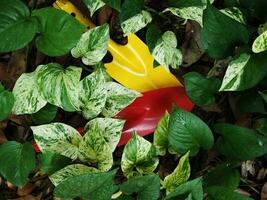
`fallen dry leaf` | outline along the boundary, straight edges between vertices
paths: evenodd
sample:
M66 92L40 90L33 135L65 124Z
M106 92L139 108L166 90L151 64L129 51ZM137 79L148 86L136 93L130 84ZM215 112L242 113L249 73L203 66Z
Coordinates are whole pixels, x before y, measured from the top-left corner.
M40 196L36 197L31 195L28 195L23 197L12 199L9 200L41 200L41 197Z
M261 200L267 200L267 181L263 186L261 192Z
M17 193L19 196L24 196L28 195L33 191L34 187L34 185L33 184L28 182L26 185L21 188L18 188Z

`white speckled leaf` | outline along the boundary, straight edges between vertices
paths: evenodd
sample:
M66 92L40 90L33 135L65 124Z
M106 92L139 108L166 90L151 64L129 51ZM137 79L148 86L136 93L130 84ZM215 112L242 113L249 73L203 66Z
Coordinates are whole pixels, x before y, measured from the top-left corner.
M72 159L76 159L77 158L79 154L79 150L78 148L80 143L82 139L81 135L79 134L77 130L73 128L68 125L61 123L51 123L51 124L36 126L31 127L31 128L33 132L34 138L38 146L42 152L49 151L57 153L70 158Z
M114 82L109 82L105 84L105 87L107 91L107 98L105 106L102 112L102 114L106 117L113 117L117 114L124 108L133 102L137 97L141 96L141 94L139 92L126 88L119 84Z
M267 31L264 32L256 38L254 42L253 41L252 49L254 53L259 53L264 51L267 50Z
M78 100L79 90L77 90L79 83L82 69L77 67L71 66L65 69L57 63L51 63L46 65L41 65L36 69L36 73L38 88L40 92L46 101L53 105L60 107L66 111L72 112L78 110Z
M80 153L80 157L78 158L84 162L97 163L98 169L101 171L107 171L111 168L113 164L113 160L112 151L109 145L106 141L104 137L101 128L97 125L99 124L93 123L89 130L88 128L79 146Z
M83 116L87 119L91 119L95 117L100 114L104 107L106 103L107 95L107 91L104 84L106 82L106 78L104 72L103 74L103 69L100 68L83 79L80 83L80 92L79 99L80 109L82 112Z
M184 19L189 20L187 19L193 20L197 22L202 26L202 18L204 7L201 7L194 6L190 7L186 7L178 8L172 7L168 8L163 11L164 12L170 11L171 13Z
M12 110L13 114L19 115L20 114L30 114L35 113L45 106L47 102L44 100L38 90L37 85L36 79L35 72L31 72L33 73L26 73L22 74L18 80L17 80L13 90L13 94L15 98L15 100L14 105Z
M78 43L71 51L72 56L76 58L82 58L82 62L87 65L92 65L96 64L101 61L107 52L109 37L109 28L108 24L104 24L104 25L93 28L83 34Z
M221 86L220 91L232 91L237 90L241 82L244 69L250 58L250 55L244 53L242 54L241 54L235 59L231 61L228 67Z
M105 4L103 1L99 0L83 0L85 4L88 8L90 12L91 18L95 12L96 11L100 8L104 6Z
M87 173L95 173L99 172L99 170L95 168L86 166L87 165L78 164L75 164L67 166L51 175L49 178L54 185L56 186L68 178L76 176Z
M86 131L94 128L94 126L99 127L103 136L105 140L108 144L113 153L120 139L123 127L125 122L124 120L109 118L97 118L92 120L86 124L85 129Z
M179 67L182 63L182 54L180 50L176 48L177 46L177 41L176 37L174 33L170 31L166 31L162 36L157 42L155 47L152 52L153 57L157 60L156 61L166 68L168 71L170 66L175 69Z
M166 148L167 150L169 146L168 137L168 130L169 116L170 116L168 112L166 112L164 116L160 119L159 123L158 123L154 132L153 144L156 150L157 154L157 155L164 156L166 153Z
M152 21L152 17L150 13L147 11L142 10L140 13L128 19L121 23L122 31L123 29L124 36L126 36L132 33L134 33L140 30L146 26L146 25Z
M124 174L127 178L137 175L145 174L149 174L153 172L157 167L159 160L156 156L156 151L155 149L150 142L146 140L140 136L136 133L134 133L133 136L126 145L123 152L121 163L121 167Z
M166 176L163 182L163 187L168 191L166 192L170 192L176 188L180 185L184 183L189 179L190 175L190 169L189 156L189 152L180 158L178 166L175 169L170 175Z
M231 8L226 8L219 10L222 12L226 15L243 24L246 25L246 21L245 17L240 9L236 7L229 7Z

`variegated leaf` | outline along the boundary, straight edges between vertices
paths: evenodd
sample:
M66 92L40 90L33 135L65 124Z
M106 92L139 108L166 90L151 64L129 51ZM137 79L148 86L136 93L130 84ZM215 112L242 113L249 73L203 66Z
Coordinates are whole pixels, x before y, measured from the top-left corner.
M137 175L144 174L149 174L153 172L157 167L159 160L156 156L156 151L155 149L150 142L146 140L140 136L136 133L134 133L133 136L126 145L123 152L121 163L121 167L124 174L127 178Z
M100 68L83 79L80 83L80 92L79 99L80 109L82 112L83 116L87 119L91 119L95 117L100 114L104 107L106 103L107 95L107 91L104 84L106 82L106 78L103 72L103 69Z
M51 104L55 105L60 107L66 111L72 112L78 110L78 100L79 90L77 90L79 83L82 69L77 67L71 66L66 69L55 63L51 63L46 65L41 65L36 69L36 73L38 88L45 100Z
M36 76L36 72L31 72L33 73L26 73L22 74L18 80L17 80L13 90L13 94L15 98L14 106L13 107L12 112L17 115L22 114L30 114L35 113L45 106L47 102L44 99L39 92L37 85Z
M113 82L109 82L105 84L105 87L108 92L107 93L107 100L104 108L102 112L102 114L106 117L112 117L116 115L118 113L124 108L133 102L137 97L141 96L142 95L138 92L124 87L117 83Z
M140 30L146 26L146 25L152 21L152 17L150 13L148 11L142 10L140 13L122 22L121 25L124 35L125 36L130 35L128 34L134 33Z
M87 65L92 65L96 64L101 61L107 52L109 37L109 28L108 24L104 24L104 25L93 28L83 34L78 43L71 51L72 56L76 58L82 58L82 62Z
M78 148L80 143L82 139L81 135L79 134L77 130L65 124L61 123L53 123L51 124L36 126L31 127L31 128L33 132L34 138L38 146L42 152L49 151L57 153L70 158L72 159L76 159L77 158L79 154L79 150Z
M113 160L112 151L109 145L106 141L102 133L102 131L98 124L94 124L89 128L91 129L87 129L86 133L80 143L79 147L80 153L80 157L78 158L84 162L97 163L98 169L101 171L107 171L111 168L113 164Z
M259 53L267 50L267 31L264 31L262 34L257 37L253 43L252 48L252 49L254 53Z
M99 0L84 0L85 5L87 6L90 12L91 18L95 12L96 11L100 8L104 6L105 4L103 1Z
M163 182L163 187L168 191L166 192L170 192L176 188L180 185L184 183L189 179L190 175L190 169L189 156L189 152L180 158L178 166L175 169L170 175L166 176Z
M177 46L177 40L175 34L171 31L166 31L157 42L155 47L152 52L153 57L157 60L156 61L166 68L168 71L170 66L175 69L179 67L182 63L182 54L180 50L176 48Z
M85 129L87 131L94 128L95 126L100 128L102 134L105 140L108 144L113 153L120 139L123 127L125 122L124 120L109 118L97 118L92 120L86 124Z
M87 173L95 173L99 172L99 170L95 168L86 166L87 165L77 164L72 164L74 165L69 165L49 176L49 178L54 185L56 186L68 178L76 176Z
M222 12L226 15L243 24L246 25L246 20L244 15L240 9L236 7L232 7L230 8L226 8L219 10Z
M164 156L166 153L166 148L167 150L169 146L168 137L168 130L169 116L170 116L168 112L166 112L164 116L160 119L159 123L158 123L154 132L153 144L156 150L157 154L157 155Z
M228 67L221 86L220 91L232 91L237 90L242 80L242 76L244 71L244 69L250 58L250 55L244 53L242 54L241 54L235 59L231 61Z
M184 19L188 20L193 20L197 22L202 26L202 19L204 7L192 6L190 7L184 7L178 8L172 7L168 8L163 11L164 12L170 11L173 14Z

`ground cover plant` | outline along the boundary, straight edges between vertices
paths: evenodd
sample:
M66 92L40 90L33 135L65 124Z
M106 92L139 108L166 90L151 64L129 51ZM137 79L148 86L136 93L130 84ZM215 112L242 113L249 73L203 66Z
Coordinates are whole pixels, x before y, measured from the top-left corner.
M71 15L53 7L54 0L0 0L0 195L0 199L48 199L129 200L133 199L144 200L164 199L169 200L230 200L267 199L267 120L266 116L267 90L267 0L166 0L94 0L72 1L96 26L90 29L75 19L75 13ZM191 113L173 105L172 112L167 112L161 118L153 134L143 138L134 130L131 138L125 146L117 146L126 120L115 118L118 113L143 94L126 87L112 79L106 71L104 64L112 60L112 56L108 51L109 38L122 45L127 44L127 36L134 33L145 42L155 60L154 67L161 65L176 76L183 83L188 97L196 105Z

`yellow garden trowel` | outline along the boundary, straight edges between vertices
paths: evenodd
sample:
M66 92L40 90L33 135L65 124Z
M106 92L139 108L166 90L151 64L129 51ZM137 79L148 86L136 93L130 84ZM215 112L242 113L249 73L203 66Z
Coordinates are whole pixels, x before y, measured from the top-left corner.
M182 85L173 74L172 74L162 66L155 67L154 69L153 64L154 59L150 53L148 48L145 43L141 40L134 34L130 34L128 37L128 43L125 45L121 45L116 43L110 39L109 42L109 51L113 57L112 62L105 64L106 70L110 76L120 83L126 87L133 89L137 91L142 92L148 91L160 88L173 87L182 86ZM53 4L55 8L61 9L65 11L70 14L74 15L76 19L90 28L96 26L80 12L70 1L66 0L58 0Z

